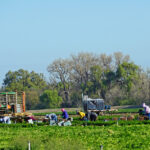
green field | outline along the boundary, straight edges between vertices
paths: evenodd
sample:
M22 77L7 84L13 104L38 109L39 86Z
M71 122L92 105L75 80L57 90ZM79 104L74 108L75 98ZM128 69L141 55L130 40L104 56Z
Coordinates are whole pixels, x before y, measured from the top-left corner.
M70 126L66 127L50 126L30 126L24 127L16 124L16 126L12 125L1 126L0 129L0 149L12 149L16 150L18 149L22 150L23 149L27 149L28 141L32 142L31 143L31 149L40 150L50 149L55 150L74 150L78 149L89 150L96 150L100 149L100 145L103 145L103 149L106 150L110 150L115 149L113 150L132 149L150 149L150 126L148 125L140 124L142 125L129 125L119 126L115 125L109 126Z
M25 123L21 124L9 124L11 125L4 124L0 124L0 149L7 150L28 150L28 143L30 140L31 146L31 150L99 150L101 145L103 146L103 150L127 150L125 149L150 150L150 121L148 120L140 121L137 114L135 114L134 120L129 121L121 120L116 121L112 119L116 117L118 118L129 115L133 112L137 112L138 109L120 109L120 112L125 112L125 114L118 114L99 116L97 121L93 122L89 121L80 121L79 117L75 116L73 117L74 121L72 122L72 126L64 127L65 126L58 127L60 126L49 126L48 123L30 124ZM69 112L70 115L74 115L76 112ZM58 112L56 113L59 115L62 113ZM41 115L40 113L36 115Z

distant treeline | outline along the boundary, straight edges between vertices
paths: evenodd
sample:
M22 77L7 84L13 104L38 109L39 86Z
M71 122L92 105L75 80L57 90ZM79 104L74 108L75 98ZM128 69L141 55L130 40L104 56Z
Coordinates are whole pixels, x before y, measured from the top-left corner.
M140 67L133 62L128 55L124 55L120 52L117 52L111 55L102 54L84 53L80 53L77 55L72 55L66 59L57 59L47 66L47 70L49 74L49 80L47 83L43 74L39 74L34 72L35 71L29 72L26 70L20 69L14 72L10 71L6 74L1 91L26 91L26 104L28 109L50 108L63 107L77 107L81 106L82 102L82 94L87 95L92 98L102 98L105 100L105 104L114 105L139 105L143 102L150 103L150 70L145 70Z

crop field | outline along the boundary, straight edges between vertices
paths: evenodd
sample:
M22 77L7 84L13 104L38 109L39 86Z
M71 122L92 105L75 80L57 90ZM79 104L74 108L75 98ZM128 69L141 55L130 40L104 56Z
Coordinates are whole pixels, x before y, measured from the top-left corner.
M10 124L0 124L0 149L7 150L28 150L28 142L30 141L31 146L31 150L101 150L99 149L108 150L131 150L135 149L140 150L150 150L150 120L139 120L139 117L137 113L137 109L127 109L127 113L125 110L121 110L118 114L108 114L103 116L99 116L97 121L94 122L90 121L80 121L79 116L75 116L75 111L70 111L69 114L73 116L72 126L51 126L47 123L42 123L30 124L24 123ZM127 116L132 113L135 113L133 120L119 120L122 116L121 111ZM60 112L57 112L57 115L60 115ZM37 115L46 115L40 113ZM118 120L114 120L114 118L118 118Z
M119 126L115 125L109 126L72 126L68 127L48 126L22 126L16 124L16 126L9 125L0 127L0 149L6 149L23 150L27 149L28 141L30 141L31 145L31 149L40 150L50 149L51 150L74 150L78 149L85 150L96 150L100 149L101 144L103 146L103 150L112 150L135 149L150 149L150 125L143 125L145 124L137 125L129 125Z

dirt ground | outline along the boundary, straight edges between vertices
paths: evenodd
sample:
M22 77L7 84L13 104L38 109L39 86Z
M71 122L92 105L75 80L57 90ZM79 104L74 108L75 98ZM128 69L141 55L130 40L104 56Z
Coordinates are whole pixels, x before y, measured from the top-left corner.
M53 112L60 112L61 110L61 108L56 108L58 109L47 109L33 110L28 110L25 112L34 113L40 113ZM66 110L69 112L70 112L78 110L78 111L82 109L80 108L63 108Z
M26 112L33 113L40 113L53 112L60 112L61 110L61 108L57 108L55 109L47 109L33 110L26 110ZM110 108L115 109L129 108L135 108L140 106L135 106L127 105L125 106L113 106ZM78 110L78 111L83 109L81 108L63 108L69 112L75 111Z

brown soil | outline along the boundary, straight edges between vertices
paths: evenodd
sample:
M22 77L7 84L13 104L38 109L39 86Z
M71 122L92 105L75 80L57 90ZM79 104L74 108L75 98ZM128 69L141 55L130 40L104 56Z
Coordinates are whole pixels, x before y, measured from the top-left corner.
M61 108L56 108L58 109L47 109L33 110L28 110L25 112L32 113L40 113L53 112L60 112L61 110ZM78 111L82 109L80 108L64 108L65 110L69 112L76 111L77 110Z

